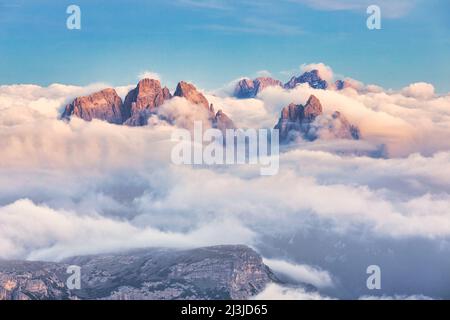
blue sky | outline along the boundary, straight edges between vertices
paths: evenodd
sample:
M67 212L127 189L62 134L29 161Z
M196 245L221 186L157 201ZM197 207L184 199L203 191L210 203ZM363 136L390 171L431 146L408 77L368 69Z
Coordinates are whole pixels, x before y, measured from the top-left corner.
M154 1L134 0L122 1L70 0L20 0L10 1L0 0L0 84L27 83L47 85L55 82L80 85L96 82L105 82L115 85L136 83L138 74L146 70L159 73L164 83L172 87L180 79L194 82L201 87L209 89L217 88L240 76L255 76L259 70L269 70L276 79L287 80L290 75L298 74L300 64L320 62L330 65L337 74L395 89L401 88L412 82L425 81L434 84L439 92L450 92L450 2L446 0L370 0L239 0L190 0ZM382 10L382 30L371 31L366 28L367 4L379 4ZM71 4L80 5L82 14L82 30L68 30L66 26L66 7Z

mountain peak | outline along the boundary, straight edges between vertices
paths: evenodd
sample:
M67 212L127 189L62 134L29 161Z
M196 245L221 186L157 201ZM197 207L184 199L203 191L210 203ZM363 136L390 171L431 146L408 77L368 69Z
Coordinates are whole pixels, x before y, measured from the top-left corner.
M320 101L316 96L311 95L304 106L292 103L282 109L280 118L275 128L280 131L280 142L287 143L300 138L311 141L316 139L322 135L328 138L345 139L353 139L358 140L360 136L359 128L353 125L338 111L334 112L331 117L323 114L323 109Z
M76 98L72 103L66 106L62 115L62 119L68 119L72 116L76 116L90 122L94 119L99 119L104 120L110 123L121 124L123 116L122 113L122 100L118 95L115 89L111 88L107 88L90 95Z
M314 120L315 118L323 113L323 109L320 100L316 97L317 96L311 95L308 100L304 108L304 116L309 120Z
M167 121L167 117L161 117L157 108L173 97L167 87L162 88L159 80L145 78L139 81L135 88L128 93L123 104L121 99L113 88L107 88L88 96L76 98L71 104L67 105L62 115L62 119L69 119L72 115L88 121L95 119L103 120L115 124L123 124L129 126L144 126L148 124L148 120L153 114L163 120ZM203 94L198 91L195 86L184 81L178 83L174 96L186 98L191 103L205 107L209 115L209 120L211 125L222 130L235 128L233 121L224 113L220 110L216 114L212 103L211 106Z
M203 94L199 92L195 86L189 83L182 81L178 83L174 96L186 98L185 99L194 104L201 105L208 109L210 105L208 101L204 96Z
M234 91L234 96L241 99L252 98L256 97L260 92L269 87L274 87L276 86L281 87L283 86L281 81L274 79L270 77L259 77L253 80L246 78L240 80L237 84Z
M123 107L124 121L132 117L139 117L139 113L146 111L152 112L161 105L167 100L171 98L171 95L169 89L165 87L163 89L159 80L145 78L145 79L140 80L136 87L127 94Z
M310 87L317 89L327 89L328 85L327 81L323 80L319 75L319 71L315 69L315 70L308 71L304 73L298 77L292 77L291 80L284 85L284 88L289 89L291 89L295 88L298 84L307 83L308 83Z

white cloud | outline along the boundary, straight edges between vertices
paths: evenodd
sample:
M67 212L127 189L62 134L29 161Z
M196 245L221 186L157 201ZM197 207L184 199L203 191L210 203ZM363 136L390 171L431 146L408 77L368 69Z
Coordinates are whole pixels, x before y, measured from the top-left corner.
M194 247L228 243L232 244L249 243L254 236L250 230L240 227L230 220L225 220L203 225L196 229L183 233L177 232L163 231L150 227L141 227L133 225L126 221L99 216L51 209L45 206L38 206L28 200L19 200L12 204L0 208L0 257L9 259L52 260L59 260L72 256L144 247Z
M210 95L206 95L207 99L213 104L216 111L222 109L233 121L238 128L272 128L278 120L278 115L266 109L264 102L258 99L247 99L243 100L230 97L221 97Z
M348 118L350 122L360 127L363 139L375 145L385 145L389 156L405 156L417 152L430 155L440 150L450 150L450 142L439 137L450 136L450 95L438 96L433 96L428 99L418 99L406 96L398 92L380 92L379 90L359 91L349 88L342 91L316 90L305 84L297 86L294 90L285 90L281 88L273 87L264 90L258 97L263 101L268 112L278 115L281 109L291 103L300 103L304 104L311 94L316 95L321 102L325 113L330 114L335 111L339 111Z
M421 295L401 295L389 296L384 295L380 296L363 296L358 299L363 300L433 300L432 298L427 296Z
M168 119L177 126L183 128L192 129L194 121L201 121L204 127L205 128L210 127L209 115L208 110L201 105L196 105L191 103L184 98L174 97L174 98L166 102L158 108L158 114L166 119Z
M328 83L332 83L334 78L334 74L332 69L330 66L326 65L323 63L313 63L309 64L302 64L300 68L302 72L308 72L314 70L318 70L319 75L322 79L327 81Z
M398 0L394 1L386 0L379 0L375 1L371 0L291 0L291 1L305 4L314 8L321 10L335 11L348 10L360 12L365 14L366 8L370 5L375 4L380 6L382 11L383 16L390 18L399 18L409 13L415 6L417 2L416 0Z
M296 288L283 287L283 286L276 284L269 284L264 291L257 295L253 297L253 300L333 300L331 297L324 296L319 293L315 291L308 291L300 287Z
M421 99L431 99L435 95L435 91L434 86L428 83L423 82L419 82L419 83L410 84L409 86L404 88L401 92L406 96Z
M272 73L270 71L266 70L261 70L256 73L257 77L272 77Z
M446 268L446 244L450 236L450 181L450 161L449 142L442 138L450 135L450 95L415 98L402 92L347 89L341 92L317 90L302 86L290 91L270 87L257 99L239 100L224 96L206 95L217 109L221 108L241 127L273 127L281 109L290 102L304 103L311 93L317 95L322 102L326 113L338 110L362 129L364 141L321 141L300 144L283 150L280 160L280 174L270 177L260 177L258 167L248 165L214 168L199 168L172 166L170 160L172 126L162 123L156 126L133 128L108 124L100 121L86 122L76 119L66 123L58 120L61 107L75 96L97 90L97 85L84 88L60 85L45 86L0 86L0 252L3 257L42 259L58 259L69 255L101 252L144 246L196 246L212 244L241 243L264 247L268 238L279 238L273 260L288 258L291 264L279 263L280 269L299 280L307 279L319 286L328 282L325 270L341 279L329 262L328 246L318 247L314 254L291 247L280 239L317 232L323 237L337 235L344 238L347 245L356 242L373 243L378 253L403 241L422 241L433 244L438 249L429 251L436 259L433 268ZM199 116L184 99L175 99L161 108L161 114L170 115L180 126L188 126L183 120ZM375 150L381 143L389 147L388 158L373 158L336 152L339 150ZM276 287L272 295L322 297L317 294ZM418 246L409 249L412 255L427 254ZM365 247L358 253L366 258L369 254ZM319 266L309 270L304 264ZM323 259L310 260L324 253ZM127 86L120 89L121 94L127 91Z
M317 288L333 287L333 280L331 275L326 271L321 270L315 267L307 265L302 265L288 262L283 260L271 259L264 259L264 263L270 267L274 271L285 275L291 278L296 281L307 284L311 284Z
M152 79L156 80L161 81L161 77L159 73L154 72L146 70L146 71L141 72L138 76L138 80L146 79Z
M227 10L229 9L228 5L224 2L220 0L177 0L177 3L190 7L207 9L222 10Z

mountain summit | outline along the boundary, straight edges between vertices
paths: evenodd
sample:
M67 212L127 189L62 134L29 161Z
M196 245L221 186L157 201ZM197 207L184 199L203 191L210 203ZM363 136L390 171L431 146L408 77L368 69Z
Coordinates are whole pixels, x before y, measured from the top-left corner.
M292 103L282 109L280 118L275 128L280 130L280 143L287 143L295 140L301 138L305 140L312 141L320 137L326 138L347 139L360 139L360 133L359 128L353 125L338 111L334 112L331 117L324 114L322 105L318 98L312 94L305 105L297 105Z
M308 83L311 88L318 89L325 89L329 88L329 84L324 80L320 76L318 70L313 70L304 73L298 77L294 76L288 82L283 85L281 81L268 77L260 77L252 80L247 78L240 80L235 86L233 95L237 98L242 99L255 98L258 94L264 90L269 87L278 87L288 89L293 89L299 84ZM342 86L345 84L342 82Z
M77 98L70 104L66 106L61 117L67 119L74 115L87 121L90 121L94 119L99 119L104 120L110 123L119 124L123 123L123 109L122 100L118 95L115 90L111 88L107 88L91 95Z
M262 91L267 88L276 86L281 87L283 86L281 81L268 77L260 77L253 80L245 78L239 81L236 86L234 92L234 96L241 99L252 98L256 97Z
M0 300L31 300L36 299L67 300L146 300L207 299L248 299L259 293L269 284L280 281L264 263L261 256L249 247L238 245L227 245L186 250L164 249L142 249L119 253L84 256L69 258L59 263L49 262L15 261L0 261ZM82 267L80 290L69 290L64 283L69 275L65 272L70 264Z
M284 85L284 88L288 89L292 89L294 88L299 84L308 83L311 88L318 89L327 89L328 87L328 83L320 77L318 70L311 70L313 71L306 72L301 75L298 77L292 77L291 80Z
M70 104L65 107L61 118L68 120L74 116L90 122L94 119L106 121L115 124L122 124L130 126L144 126L148 124L148 119L153 115L158 116L158 110L165 102L175 97L183 98L193 104L203 106L209 113L209 118L211 122L211 126L222 129L235 128L231 119L221 111L214 113L214 109L203 94L197 90L195 86L189 83L182 81L178 84L173 97L167 87L162 87L160 81L152 79L144 79L138 82L136 87L127 94L124 103L113 88L108 88L84 97L78 97Z

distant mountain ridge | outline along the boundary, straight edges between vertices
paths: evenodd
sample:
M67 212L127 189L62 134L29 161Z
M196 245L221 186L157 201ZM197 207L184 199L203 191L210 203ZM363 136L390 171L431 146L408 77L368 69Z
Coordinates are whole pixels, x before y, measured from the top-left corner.
M263 262L261 256L248 247L241 245L229 245L186 250L166 249L143 249L120 253L73 257L65 260L60 263L20 261L0 261L0 300L26 300L43 299L66 300L91 299L151 300L200 299L247 299L259 293L270 283L279 283L278 279ZM81 267L81 290L69 290L66 286L66 279L70 276L66 272L68 265L75 265Z
M260 92L269 87L277 86L282 87L283 85L281 81L268 77L260 77L253 80L249 79L243 79L238 82L234 90L234 96L241 99L252 98L256 97Z

